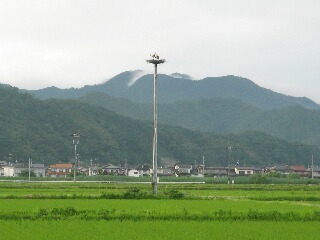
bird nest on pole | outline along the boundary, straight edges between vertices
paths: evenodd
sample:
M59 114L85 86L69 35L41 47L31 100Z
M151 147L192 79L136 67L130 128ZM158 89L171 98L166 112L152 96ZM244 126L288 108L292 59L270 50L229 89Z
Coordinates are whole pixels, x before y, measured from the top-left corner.
M160 59L158 55L156 54L158 53L154 53L152 56L151 54L149 55L153 58L149 60L146 60L146 62L150 63L155 64L155 65L164 63L166 60L164 59Z
M167 60L163 59L149 59L151 60L146 60L146 62L154 64L161 64L165 62Z

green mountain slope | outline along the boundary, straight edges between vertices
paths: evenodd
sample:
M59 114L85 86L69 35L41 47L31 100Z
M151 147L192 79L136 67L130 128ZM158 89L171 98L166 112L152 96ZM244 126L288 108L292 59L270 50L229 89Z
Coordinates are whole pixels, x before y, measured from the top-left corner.
M277 137L290 141L298 141L310 144L320 144L320 110L316 110L308 109L297 106L271 110L263 110L244 103L238 100L229 98L216 98L212 99L205 99L190 101L183 101L172 104L159 104L158 109L158 118L159 122L187 128L195 130L208 131L222 133L239 133L245 131L251 131L253 130L262 131ZM153 104L140 104L134 103L125 99L114 98L102 93L91 93L80 98L79 100L85 102L95 105L101 106L126 116L138 119L152 120Z
M80 161L85 162L95 158L101 163L123 163L126 159L129 164L151 163L152 155L152 123L148 121L133 120L119 115L109 110L72 100L52 100L40 101L27 94L20 94L16 88L0 86L0 110L1 114L0 121L0 158L5 159L10 155L12 161L27 162L29 157L36 162L52 163L72 161L74 151L71 134L78 132L82 135L78 149ZM297 144L292 144L263 133L253 132L236 135L223 135L193 131L182 128L165 125L159 125L158 140L158 148L159 158L172 158L182 163L191 163L205 155L207 165L227 166L227 146L231 139L233 148L231 163L239 161L248 165L253 164L265 167L267 163L272 165L282 163L296 163L307 164L312 154L320 154L320 149L310 146L297 147Z
M250 105L265 109L277 109L289 106L301 106L312 109L318 109L319 105L307 98L303 97L293 97L271 91L271 90L260 87L248 79L235 76L209 77L198 81L181 78L184 76L180 74L178 79L164 74L158 74L158 99L159 103L173 103L179 101L192 101L197 99L228 98L234 98ZM59 89L54 87L38 90L29 91L37 97L42 99L53 98L71 98L75 99L92 92L100 92L105 93L111 96L129 99L134 102L145 103L152 103L153 99L153 75L149 74L138 78L132 85L132 82L142 71L133 71L119 74L105 83L91 86L87 86L77 89Z
M251 125L253 130L263 131L278 137L291 141L300 141L305 143L314 144L320 144L320 110L313 110L297 106L293 107L289 107L281 109L266 111L260 114L253 117L249 121Z

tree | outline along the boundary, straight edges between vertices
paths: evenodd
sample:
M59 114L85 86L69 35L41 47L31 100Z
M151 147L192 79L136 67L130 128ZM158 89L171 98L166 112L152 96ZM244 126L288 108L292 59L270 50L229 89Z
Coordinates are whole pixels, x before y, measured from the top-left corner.
M19 175L21 177L29 177L29 170L22 170ZM36 175L32 169L30 172L30 177L36 177Z

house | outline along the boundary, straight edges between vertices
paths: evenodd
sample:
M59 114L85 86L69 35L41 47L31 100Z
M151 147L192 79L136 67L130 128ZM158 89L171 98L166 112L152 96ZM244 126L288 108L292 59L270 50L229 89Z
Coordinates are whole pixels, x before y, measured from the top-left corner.
M71 174L72 174L72 171L73 167L71 163L67 163L69 164L58 164L50 165L47 171L47 176L56 177L66 177Z
M308 172L308 176L311 178L320 178L320 167L311 167L307 169L306 168L306 172Z
M173 168L175 165L177 161L178 160L173 159L175 158L161 157L160 160L160 165L165 168Z
M269 172L271 170L269 168L265 167L259 168L255 167L254 172L255 173L261 174L265 174Z
M252 167L240 167L236 166L234 169L235 175L245 176L248 175L252 175L254 173L254 169L256 168Z
M191 173L192 174L200 176L204 176L205 172L204 166L202 165L197 165L196 167L192 166Z
M45 171L46 173L45 169L44 164L31 164L30 166L30 170L34 172L34 174L38 177L45 177Z
M87 167L80 167L77 169L80 174L88 176L89 174L89 168Z
M131 177L140 177L139 172L138 170L134 169L130 169L127 173L128 176Z
M293 165L289 166L293 169L293 172L301 176L302 177L307 177L309 176L309 172L305 169L303 165Z
M112 164L109 164L107 165L103 167L102 166L102 171L104 175L122 175L124 170L121 166L117 166Z
M150 176L151 173L152 175L152 170L148 164L143 164L139 165L135 167L130 168L127 172L127 176L135 177ZM159 169L157 169L157 173L159 173Z
M157 169L157 174L160 176L173 176L174 174L174 168L172 167L162 167Z
M99 168L96 166L92 166L94 167L89 167L88 176L93 176L98 175L99 171Z
M151 169L150 165L146 164L141 164L139 165L135 168L139 173L140 176L149 176L151 173Z
M82 174L83 175L89 176L93 176L98 175L98 170L99 170L97 166L94 166L90 167L80 167L78 168L78 172Z
M290 166L286 165L281 165L283 166L275 166L270 168L270 172L277 172L283 175L286 175L293 172L293 170Z
M11 164L7 166L3 166L2 169L3 167L3 176L8 177L14 177L18 176L21 172L22 170L27 169L20 164L19 165L17 164Z
M45 176L45 169L44 164L31 164L29 168L29 165L19 164L21 163L14 163L16 164L12 164L5 166L2 167L3 171L3 176L10 177L14 177L19 176L19 174L23 171L29 171L29 169L38 177L42 177Z
M4 176L4 171L3 167L7 165L7 162L5 161L0 161L0 176Z
M194 167L190 164L176 164L174 168L175 168L175 174L177 174L179 176L190 176L193 168Z
M281 166L277 166L270 168L270 171L273 172L277 172L283 175L286 175L294 173L299 175L303 177L310 177L310 171L305 169L306 168L302 165L285 165Z

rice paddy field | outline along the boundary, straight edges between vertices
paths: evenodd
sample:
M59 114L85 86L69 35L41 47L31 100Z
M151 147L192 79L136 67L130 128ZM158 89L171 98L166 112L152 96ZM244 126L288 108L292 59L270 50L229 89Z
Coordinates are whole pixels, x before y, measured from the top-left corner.
M294 185L278 184L274 185L248 184L229 185L225 184L159 184L157 196L151 195L151 184L105 183L89 183L73 182L65 183L51 182L47 183L33 182L0 182L0 239L163 239L319 239L320 215L320 185Z

